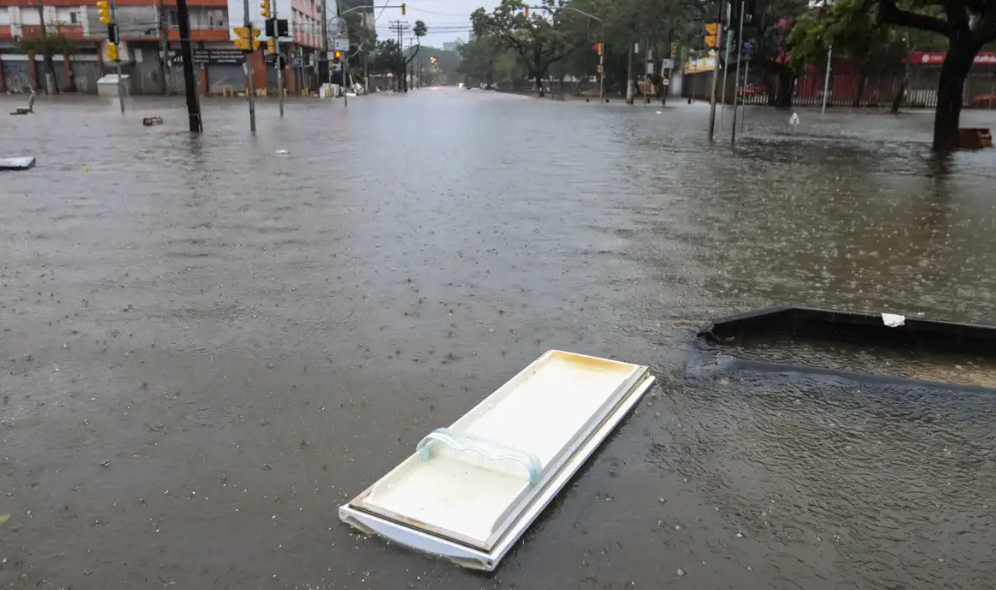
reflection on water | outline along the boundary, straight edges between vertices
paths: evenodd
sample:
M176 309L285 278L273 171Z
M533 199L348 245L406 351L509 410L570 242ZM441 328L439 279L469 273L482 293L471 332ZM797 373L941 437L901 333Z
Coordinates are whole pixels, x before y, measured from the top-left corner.
M993 394L863 383L822 377L738 372L689 381L683 421L702 426L695 437L655 447L653 455L687 476L703 481L700 491L749 537L762 541L768 555L796 555L798 559L781 559L776 578L779 586L824 587L828 571L840 583L862 587L898 587L921 588L985 586L996 566L990 522L996 514L992 487L996 484L996 434L992 422Z
M991 355L980 354L976 355L950 354L840 342L826 342L817 340L782 338L749 338L742 340L737 348L727 349L728 353L742 358L777 363L794 364L836 370L985 387L996 388L996 363Z

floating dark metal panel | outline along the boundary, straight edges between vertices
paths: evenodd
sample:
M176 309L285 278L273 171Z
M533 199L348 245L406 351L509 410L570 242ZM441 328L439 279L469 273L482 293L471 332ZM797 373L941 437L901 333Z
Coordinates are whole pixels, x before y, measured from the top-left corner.
M874 345L953 353L968 353L974 356L996 356L996 327L929 320L884 314L858 313L792 306L784 306L753 311L721 318L699 332L699 336L716 343L733 344L748 338L760 336L777 336L821 340L855 342ZM887 320L899 324L892 326L888 325Z

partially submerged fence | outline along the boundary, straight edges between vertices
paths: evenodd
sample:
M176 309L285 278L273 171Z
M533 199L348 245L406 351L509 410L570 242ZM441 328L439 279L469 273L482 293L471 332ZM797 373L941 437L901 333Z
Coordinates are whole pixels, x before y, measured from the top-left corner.
M887 107L891 105L903 82L904 72L898 72L877 76L867 76L862 83L860 76L848 71L835 72L831 70L826 104L831 107ZM901 102L902 108L934 108L937 103L937 91L940 66L918 66L911 68L910 77ZM965 83L964 108L996 109L996 66L974 66ZM741 76L747 75L747 80L738 91L739 99L748 105L762 105L773 104L780 91L781 78L759 69L742 67ZM810 70L794 79L791 96L793 106L820 106L823 102L825 76L823 72ZM681 97L709 100L712 71L684 75ZM727 72L725 102L732 105L735 89L735 67ZM724 99L721 71L717 92L717 101Z

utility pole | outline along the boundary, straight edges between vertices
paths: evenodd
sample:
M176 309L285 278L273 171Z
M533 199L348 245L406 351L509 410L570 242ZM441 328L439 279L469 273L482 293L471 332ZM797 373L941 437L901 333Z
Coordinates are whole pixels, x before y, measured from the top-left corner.
M328 83L331 84L331 74L328 59L329 46L328 31L328 23L327 0L321 0L321 25L322 51L319 57L318 63L319 67L319 92L321 92L321 86L323 79L327 79Z
M709 142L714 140L716 106L716 86L718 82L718 73L720 65L719 60L719 49L722 45L723 19L723 14L726 8L726 1L720 2L719 14L717 20L716 43L716 61L713 73L711 85L710 100L709 140ZM724 69L725 71L725 64L723 64Z
M187 106L190 132L199 133L203 131L199 103L196 93L196 85L194 75L194 67L191 44L191 35L188 6L186 0L176 0L181 50L181 56L183 61L184 79Z
M745 9L745 0L740 0L739 17L739 33L737 37L738 46L736 47L737 65L735 76L735 86L733 100L733 118L732 125L731 146L735 146L736 140L736 134L737 114L740 77L740 67L742 51L743 20Z
M828 54L823 93L821 114L825 113L829 88L830 77L832 62L832 45L830 45L828 49Z
M605 50L604 41L599 44L599 102L604 104L604 81L605 77L604 62L604 56ZM604 23L603 25L602 37L604 40Z
M244 26L249 32L248 49L245 53L245 73L247 77L247 81L251 134L256 132L254 94L253 68L252 59L255 53L253 27L249 13L249 0L243 0L244 16Z
M169 85L167 81L166 64L168 57L168 50L166 38L166 28L165 15L162 0L157 0L157 29L160 51L159 64L159 68L161 83L161 94L166 96L169 92ZM179 7L178 9L178 18L179 16Z
M120 59L115 59L118 92L121 114L125 113L124 94L124 89L121 71ZM115 0L109 0L110 16L112 22L116 23L115 12ZM115 44L119 43L120 32L116 30L116 39L114 40Z
M340 70L344 103L344 107L348 107L348 98L346 89L348 77L348 65L349 57L348 46L346 51L341 53ZM337 10L337 16L339 19L340 28L345 28L345 36L348 41L349 37L348 22L342 18L338 1L336 2ZM340 38L337 34L337 38Z
M626 104L631 105L634 103L635 89L635 82L633 56L636 51L636 47L635 42L631 41L627 46L628 55L627 62L627 79Z
M397 34L398 58L398 64L395 72L397 80L396 83L397 84L396 91L400 92L404 91L405 73L405 67L403 49L403 33L408 27L408 23L399 21L390 21L390 31Z
M274 37L275 63L277 77L279 112L281 119L284 115L284 88L283 75L284 71L282 55L280 51L279 35L280 31L278 16L278 8L279 2L272 2L272 20Z
M741 123L741 135L744 132L746 115L746 103L749 75L751 56L749 53L746 55L745 72L743 81L744 95L741 99L742 111L740 119Z
M410 83L414 83L414 76L412 73L412 66L408 65L411 63L410 60L406 60L407 70L405 74L405 92L408 92L410 85ZM408 49L410 53L412 48L413 42L413 37L409 34L408 45Z
M728 69L726 65L729 61L730 50L732 42L732 35L727 35L726 44L725 57L723 63L723 78L721 96L720 119L722 127L725 120L725 96L727 84L727 77ZM727 15L727 19L729 20L729 15Z

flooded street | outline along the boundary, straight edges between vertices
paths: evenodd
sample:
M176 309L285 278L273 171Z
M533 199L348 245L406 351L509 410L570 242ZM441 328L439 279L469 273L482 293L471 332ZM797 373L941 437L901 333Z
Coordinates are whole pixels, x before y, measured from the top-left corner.
M537 100L488 92L437 89L350 99L349 105L290 100L282 121L272 100L258 103L258 135L250 137L246 104L238 99L205 99L203 137L188 135L182 99L137 101L122 118L114 101L38 102L36 114L0 123L0 156L35 155L39 166L24 173L0 173L0 387L0 515L0 588L371 589L420 588L979 589L996 580L996 397L753 375L685 377L697 329L718 315L788 303L996 324L996 158L992 150L938 159L929 154L931 114L800 113L798 130L781 110L749 109L745 137L734 155L724 128L715 147L706 143L707 104L630 108ZM478 574L356 533L338 521L337 509L412 452L423 434L451 423L551 347L649 365L660 381L491 575ZM962 125L996 127L991 111L966 111ZM166 124L146 129L140 119L155 114Z

